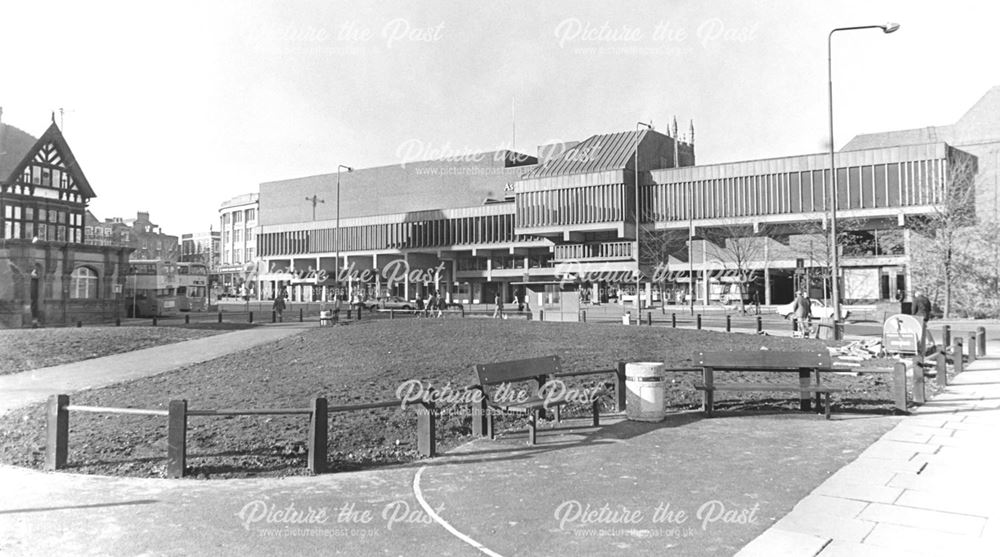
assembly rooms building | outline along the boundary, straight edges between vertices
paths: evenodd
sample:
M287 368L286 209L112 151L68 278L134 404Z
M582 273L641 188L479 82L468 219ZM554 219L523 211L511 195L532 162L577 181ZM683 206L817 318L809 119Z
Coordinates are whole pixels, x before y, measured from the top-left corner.
M374 295L389 293L412 299L434 291L462 303L492 303L498 293L505 301L527 292L534 308L558 299L558 291L574 290L595 298L634 293L636 272L643 304L660 297L680 302L693 276L698 303L718 301L726 283L739 279L738 269L752 269L750 290L763 305L790 302L797 287L808 287L817 298L828 288L830 260L828 245L830 162L828 153L696 166L693 129L680 137L675 127L666 133L647 130L596 135L579 142L539 147L537 156L502 150L441 160L413 162L260 184L256 293L265 300L284 288L294 301L327 299L338 268L345 289ZM838 221L842 292L846 300L894 299L910 291L909 262L918 228L913 224L945 209L946 199L963 198L972 203L996 196L995 177L983 176L976 156L943 140L954 138L981 156L1000 147L1000 121L991 107L1000 103L1000 88L994 88L958 123L937 133L889 132L857 139L835 155ZM957 188L972 187L973 179L957 179L961 172L973 173L978 196L954 196ZM339 183L339 228L336 198Z

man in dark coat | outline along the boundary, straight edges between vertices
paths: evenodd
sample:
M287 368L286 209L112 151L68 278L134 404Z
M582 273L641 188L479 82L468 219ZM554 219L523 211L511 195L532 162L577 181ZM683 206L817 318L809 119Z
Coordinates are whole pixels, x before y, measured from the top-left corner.
M807 293L803 290L799 294L794 301L792 309L792 317L797 323L797 328L802 333L804 338L809 338L811 331L811 325L810 321L811 315L811 301L808 297Z
M931 305L929 300L920 290L916 290L914 296L911 309L911 314L921 320L925 324L930 319L931 309Z

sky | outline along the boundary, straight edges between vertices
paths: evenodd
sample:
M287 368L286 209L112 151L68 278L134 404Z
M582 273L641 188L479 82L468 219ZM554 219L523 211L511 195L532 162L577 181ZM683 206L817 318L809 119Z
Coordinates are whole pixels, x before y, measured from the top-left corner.
M953 123L991 87L1000 84L1000 34L995 31L1000 5L990 2L849 1L845 2L717 1L582 2L578 1L288 2L20 2L0 0L4 47L0 53L0 103L3 121L39 136L54 114L97 195L90 206L97 218L130 217L143 210L168 233L178 235L216 227L219 204L235 196L256 191L261 182L334 172L342 164L360 168L506 148L535 154L538 145L635 128L637 121L650 122L663 132L676 115L682 133L694 121L696 158L702 164L822 152L829 147L826 34L837 27L899 22L901 29L889 36L876 29L836 33L832 42L836 148L840 148L855 134Z

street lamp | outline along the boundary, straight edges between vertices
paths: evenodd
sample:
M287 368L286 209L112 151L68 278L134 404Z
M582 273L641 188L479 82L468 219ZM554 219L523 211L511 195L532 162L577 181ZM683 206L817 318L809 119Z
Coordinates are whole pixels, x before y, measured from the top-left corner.
M881 25L872 25L836 28L830 31L828 38L828 81L829 103L829 121L830 135L829 139L831 180L830 193L831 202L830 209L830 242L832 265L832 289L834 316L834 338L840 340L840 330L837 324L841 317L841 310L839 286L838 282L839 274L839 256L838 252L836 216L837 204L837 176L835 162L834 138L833 97L832 72L832 37L835 32L868 29L880 29L886 34L894 32L900 28L898 23L888 23Z
M338 165L337 174L336 207L336 239L335 282L335 287L337 290L336 296L340 296L339 289L340 289L339 278L340 241L340 182L341 168L349 172L353 172L353 167L342 165Z
M635 298L636 314L637 324L640 320L640 312L641 308L640 299L640 221L640 190L638 153L639 143L639 127L644 126L650 130L654 130L652 124L637 122L636 126L635 147L635 220L636 250L635 257L637 266L636 269L636 285Z

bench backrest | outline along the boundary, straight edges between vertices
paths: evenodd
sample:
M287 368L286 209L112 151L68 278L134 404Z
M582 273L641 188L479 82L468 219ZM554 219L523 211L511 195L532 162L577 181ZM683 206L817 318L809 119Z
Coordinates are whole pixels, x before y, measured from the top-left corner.
M558 356L547 356L545 357L509 361L490 364L479 364L475 366L480 385L484 386L525 381L536 379L543 384L547 377L561 371L561 363Z
M738 351L695 351L693 359L695 365L717 369L726 369L749 370L760 369L764 370L787 369L832 369L832 360L826 348L812 351L796 351L792 352L772 350Z

